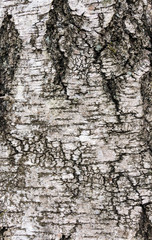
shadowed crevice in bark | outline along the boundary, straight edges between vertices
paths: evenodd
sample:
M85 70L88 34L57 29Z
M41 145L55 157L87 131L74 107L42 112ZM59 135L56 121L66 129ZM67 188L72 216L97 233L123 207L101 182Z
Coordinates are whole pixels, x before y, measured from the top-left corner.
M116 114L118 122L120 122L120 118L118 114L120 113L119 94L119 87L121 80L120 81L120 76L124 75L126 71L125 69L125 65L127 61L124 49L126 52L127 42L125 47L125 45L123 29L123 22L122 18L118 17L119 15L118 16L119 11L117 10L116 9L116 13L113 17L108 27L104 28L103 28L101 24L102 31L100 35L98 47L99 49L100 50L94 49L94 60L95 58L94 64L98 63L101 67L101 75L103 78L103 86L104 90L108 96L110 101L112 101L115 107ZM113 59L113 66L117 66L117 70L112 71L108 76L107 73L109 70L104 65L103 59ZM119 3L117 3L116 8L121 8L117 4L119 5Z
M19 37L18 31L16 30L14 22L12 20L12 16L7 14L6 14L2 23L2 25L0 29L0 127L3 128L7 125L5 117L7 113L7 106L11 104L12 104L11 99L10 93L11 91L11 84L13 80L15 71L17 67L17 64L20 58L20 53L22 45L22 41Z
M147 211L148 211L148 204L142 204L141 207L142 208L141 217L139 225L139 233L142 237L145 240L152 240L152 223L149 218Z
M52 5L53 9L50 10L49 15L49 19L47 23L47 28L45 37L45 41L47 46L47 50L50 55L55 70L55 74L51 91L52 91L57 95L64 95L68 100L67 88L67 84L65 80L65 76L67 71L70 58L70 57L72 53L72 47L77 44L76 43L76 39L78 34L79 34L80 28L82 21L81 17L75 16L73 16L67 0L53 0Z
M112 79L112 78L108 80L107 83L107 88L110 95L111 99L113 102L115 106L116 112L116 114L120 113L119 112L120 108L119 110L119 100L117 98L117 85L116 81L118 80L114 79ZM118 123L119 121L120 123L120 119L119 115L117 115Z
M61 238L59 239L62 240L70 240L70 236L67 237L63 234Z
M120 116L117 117L118 122L120 122L122 112L121 107L120 101L121 89L122 84L125 83L126 79L124 76L133 73L139 63L144 55L144 51L147 50L151 51L150 42L152 38L151 30L146 18L145 12L139 21L135 16L136 11L137 12L139 5L138 1L127 0L126 3L119 1L115 4L115 12L109 25L105 29L100 23L101 31L99 39L98 51L94 48L94 54L95 64L100 64L101 68L101 74L103 78L103 86L106 93L109 97L110 101L114 103L116 113L119 112ZM111 59L114 67L110 74L106 72L110 72L109 69L106 69L106 63L104 67L103 59ZM131 26L129 30L129 26Z
M6 236L6 234L10 229L14 227L15 226L8 227L10 226L3 226L5 227L1 227L0 230L0 240L4 240L8 239Z
M120 114L119 102L117 94L118 88L119 90L118 85L120 84L120 80L115 76L113 74L110 78L106 77L106 72L105 74L102 70L103 66L101 54L103 51L109 48L110 44L105 40L106 43L103 45L97 45L98 48L99 46L99 51L96 47L94 50L94 62L92 63L96 64L96 63L100 65L101 69L101 71L100 73L103 78L103 86L104 90L107 94L109 98L114 104L116 112L116 114L118 122L121 122L119 114Z
M2 227L0 230L0 239L5 240L4 233L9 229L6 227Z

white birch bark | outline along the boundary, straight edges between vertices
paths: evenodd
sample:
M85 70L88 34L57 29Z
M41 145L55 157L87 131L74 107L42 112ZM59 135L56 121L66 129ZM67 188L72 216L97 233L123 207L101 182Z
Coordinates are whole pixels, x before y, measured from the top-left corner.
M152 26L151 22L152 14L152 3L148 0L57 0L0 0L0 125L1 132L0 143L0 239L15 240L132 240L152 240L152 202L151 133L151 104Z

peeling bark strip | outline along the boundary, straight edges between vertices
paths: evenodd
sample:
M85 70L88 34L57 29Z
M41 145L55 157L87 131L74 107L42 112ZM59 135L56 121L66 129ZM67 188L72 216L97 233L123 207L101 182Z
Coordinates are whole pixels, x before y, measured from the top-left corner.
M6 121L5 116L7 113L7 106L10 104L11 100L11 96L9 96L9 95L11 91L11 84L13 80L15 71L16 70L18 61L19 61L21 48L22 44L17 30L16 31L14 23L12 20L12 16L8 14L6 14L2 23L2 25L0 29L0 128L4 129L7 125Z
M52 8L49 13L49 19L47 23L47 29L45 37L45 41L47 46L47 49L53 62L53 65L56 71L53 82L54 86L52 86L54 94L57 95L59 94L60 96L64 94L68 100L67 89L67 84L65 80L66 72L68 68L69 61L72 51L72 46L76 45L76 38L79 33L82 22L81 18L77 16L73 16L71 13L71 10L68 3L68 0L53 0L52 4Z

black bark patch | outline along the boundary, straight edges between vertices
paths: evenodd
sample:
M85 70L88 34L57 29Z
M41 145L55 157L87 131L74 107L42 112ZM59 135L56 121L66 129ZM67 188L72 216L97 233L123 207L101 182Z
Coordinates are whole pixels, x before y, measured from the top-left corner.
M22 41L19 37L18 31L16 30L14 22L12 20L12 16L7 14L6 14L2 23L2 25L0 29L0 128L4 128L6 125L6 121L5 117L7 113L7 106L9 102L9 97L11 90L11 84L13 80L15 71L17 67L17 64L20 58L20 53L22 45Z
M11 227L7 226L7 227L5 226L3 227L1 227L0 230L0 238L1 240L5 240L6 238L6 236L4 236L5 232L6 232L10 229L15 227L13 226L9 226Z
M67 237L63 234L61 238L59 239L62 240L70 240L70 236Z
M5 238L4 234L7 230L8 232L8 227L2 227L0 230L0 236L2 240L5 240Z
M116 95L117 91L117 84L115 80L116 79L109 78L111 79L107 80L107 88L109 93L112 100L115 105L116 112L119 112L119 102L117 98L117 93Z
M49 15L49 19L47 23L47 28L45 36L45 41L47 46L47 50L50 55L51 59L53 62L53 66L55 69L55 75L53 81L53 85L51 90L57 94L61 95L63 94L68 100L67 89L67 84L65 81L65 77L68 67L69 61L72 51L73 46L76 45L76 40L78 33L79 35L80 28L82 21L81 17L75 16L73 16L67 0L53 0L52 5L53 9L50 10Z
M134 1L130 0L126 0L127 4L129 5L134 3Z

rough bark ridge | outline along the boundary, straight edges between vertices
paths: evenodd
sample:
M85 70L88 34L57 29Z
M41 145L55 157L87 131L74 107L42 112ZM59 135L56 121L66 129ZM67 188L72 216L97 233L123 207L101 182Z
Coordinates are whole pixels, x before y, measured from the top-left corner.
M9 96L11 93L11 84L13 81L15 69L16 69L18 61L20 57L19 52L20 54L21 48L21 41L19 38L18 33L12 20L11 21L12 16L8 14L6 14L2 23L2 25L0 29L0 127L3 131L6 127L7 123L5 119L6 112L9 111L11 104L12 100L11 96Z
M57 96L57 91L59 91L59 96L63 94L65 94L66 98L68 99L66 82L65 81L65 77L68 66L70 56L71 56L73 46L76 45L76 35L78 35L80 31L80 27L82 23L82 21L80 17L76 16L75 17L71 14L71 10L70 8L67 0L62 1L62 0L59 1L55 0L52 3L52 8L49 13L49 20L47 23L47 29L45 39L47 45L47 49L50 54L55 70L55 75L53 80L54 86L54 88L51 84L51 91L53 91L53 95Z
M1 125L2 135L0 139L0 235L1 239L18 240L91 240L152 240L152 197L151 182L152 178L151 163L151 125L152 33L152 3L147 0L106 0L102 1L86 0L58 0L48 0L10 1L2 0L0 7L0 47Z

